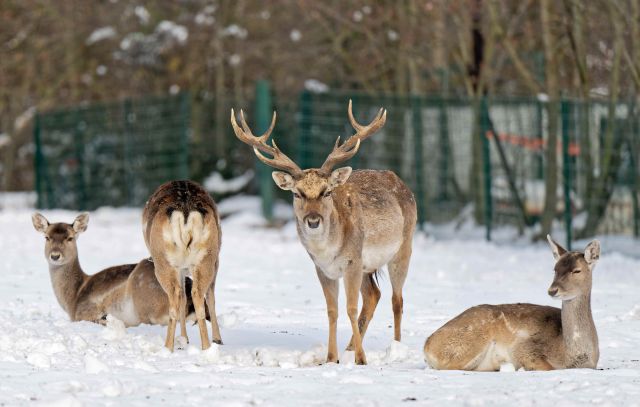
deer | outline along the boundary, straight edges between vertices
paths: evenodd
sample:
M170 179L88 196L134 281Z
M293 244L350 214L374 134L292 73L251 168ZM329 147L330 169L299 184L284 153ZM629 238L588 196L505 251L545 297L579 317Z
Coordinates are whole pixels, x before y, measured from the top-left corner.
M191 280L191 297L199 330L202 350L210 348L206 322L207 310L210 317L213 343L223 344L216 316L214 290L219 264L219 254L221 246L221 233L220 222L215 202L203 187L190 180L168 181L158 187L146 203L142 215L143 237L155 265L155 275L168 298L169 306L169 319L165 345L172 353L174 349L176 324L179 319L182 328L181 335L186 337L185 325L187 297L185 288L187 279Z
M434 332L426 341L424 351L426 361L432 368L442 370L496 371L504 364L511 363L516 369L535 370L548 370L578 368L596 368L599 357L598 337L591 310L592 272L600 256L600 243L596 240L590 242L583 252L568 251L547 235L555 261L555 275L548 292L551 297L562 301L562 308L531 304L480 305L467 309Z
M57 301L72 321L88 321L105 325L109 314L120 320L128 327L144 324L167 325L169 318L169 306L167 297L155 276L154 265L149 259L144 259L136 264L127 264L110 267L92 275L85 274L80 264L77 243L80 234L87 230L89 219L89 213L83 213L77 216L72 224L64 223L50 223L41 213L33 213L32 218L33 227L45 237L45 257L48 263L51 281ZM187 306L189 314L188 319L193 319L193 305L188 297Z
M339 278L344 280L347 314L351 324L352 334L347 350L354 351L355 363L362 365L367 363L362 341L381 295L374 276L387 264L392 290L392 307L394 315L394 339L400 342L403 307L402 289L407 276L412 247L413 235L417 219L416 203L413 193L397 175L390 171L363 170L353 171L351 167L333 168L356 155L362 141L373 135L386 123L386 110L381 108L371 123L363 126L354 119L350 100L347 115L356 132L341 144L339 136L330 154L320 168L302 169L279 149L273 139L271 145L266 144L275 126L276 115L274 111L270 127L259 138L253 135L244 117L244 112L240 110L241 126L237 123L235 113L231 109L231 123L237 138L252 147L255 154L260 161L280 171L271 172L277 187L293 193L293 206L299 239L313 262L325 297L329 324L328 348L326 361L339 363L336 333L338 310ZM361 312L357 315L360 293L363 301Z

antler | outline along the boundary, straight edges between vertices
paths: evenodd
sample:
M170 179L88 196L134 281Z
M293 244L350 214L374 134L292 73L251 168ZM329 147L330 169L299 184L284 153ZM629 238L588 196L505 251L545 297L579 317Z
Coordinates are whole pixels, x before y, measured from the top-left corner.
M231 123L237 138L246 144L252 146L255 154L260 161L272 167L286 171L295 178L302 176L302 171L299 166L288 157L280 151L273 139L271 147L266 143L270 136L275 126L276 118L276 113L274 110L272 121L266 132L261 136L257 137L253 135L245 119L243 111L240 111L240 115L242 128L237 124L235 114L233 109L231 109ZM273 158L265 157L261 152L273 156Z
M386 109L380 108L376 116L371 123L365 126L358 123L353 116L352 109L352 101L349 99L348 114L350 122L356 132L340 146L340 137L337 139L333 149L321 167L321 171L328 173L332 170L334 166L353 157L357 153L361 141L366 139L372 135L384 125L386 120Z

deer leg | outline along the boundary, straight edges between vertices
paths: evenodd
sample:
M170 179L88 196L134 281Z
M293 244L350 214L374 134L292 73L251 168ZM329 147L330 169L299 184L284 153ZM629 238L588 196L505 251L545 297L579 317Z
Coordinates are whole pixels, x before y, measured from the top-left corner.
M200 333L202 350L209 349L210 345L206 323L205 301L204 297L211 285L213 265L210 265L210 262L205 259L201 263L196 269L193 274L192 297L196 315L197 322Z
M167 334L165 343L165 347L167 347L172 353L174 350L174 345L176 325L178 317L179 312L180 292L181 288L176 280L168 293L169 301L169 323L167 327Z
M547 356L544 350L540 349L539 345L538 345L532 341L527 340L520 343L513 350L513 355L515 362L521 364L525 370L554 370L554 368L547 360Z
M374 279L374 272L363 276L362 284L360 289L363 300L363 305L358 320L358 325L362 339L363 339L368 326L372 318L381 295ZM346 350L351 351L353 350L353 335Z
M107 312L98 308L97 306L90 302L86 302L76 307L75 314L72 319L74 321L88 321L100 324L102 325L106 325L106 318Z
M187 343L189 343L186 327L186 315L187 311L186 307L187 303L187 299L184 287L185 287L184 280L181 285L182 288L180 292L180 307L179 305L180 313L180 328L181 336L185 338Z
M358 324L357 316L359 295L359 290L362 284L363 276L360 264L358 264L346 272L344 276L344 281L347 305L347 313L351 323L352 329L353 346L355 353L355 363L359 365L363 365L367 364L365 354L362 345L362 338Z
M401 340L401 326L403 310L403 300L402 291L404 283L406 279L412 248L412 239L407 239L403 244L398 252L388 264L390 280L392 288L392 307L394 315L394 338L397 342Z
M215 287L215 276L213 282L207 291L206 300L208 308L212 331L212 338L213 342L220 345L223 344L217 319L217 316L215 308L215 297L214 293Z
M177 276L176 271L162 258L154 259L155 263L155 274L158 281L167 295L168 296L169 310L169 322L167 326L167 333L165 345L172 353L174 349L174 341L176 325L180 310L180 296L183 289L180 284L180 280Z
M214 343L221 345L222 341L215 308L215 286L218 268L219 263L216 260L213 276L212 282L207 291L206 297L206 301L208 308L212 331L212 339Z
M327 312L329 323L328 354L327 352L327 363L338 363L337 338L336 332L337 328L338 306L338 289L339 287L338 280L329 279L321 270L316 267L316 271L323 290L327 306Z

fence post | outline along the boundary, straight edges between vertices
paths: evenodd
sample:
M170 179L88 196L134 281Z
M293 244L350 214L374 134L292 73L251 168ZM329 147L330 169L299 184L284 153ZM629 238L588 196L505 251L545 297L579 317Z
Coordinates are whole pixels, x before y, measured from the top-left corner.
M130 143L130 139L132 135L131 128L131 122L132 118L131 113L131 100L127 98L123 103L123 117L124 121L123 126L123 153L124 159L123 166L123 170L125 178L126 192L126 197L127 205L133 206L133 197L132 174L131 164Z
M640 178L640 174L636 174L637 168L638 168L635 155L636 153L631 149L633 148L631 140L628 140L630 163L629 167L630 185L630 190L632 198L633 214L633 234L636 238L640 237L640 203L638 198L639 190L639 183L638 178Z
M311 125L313 109L312 108L312 95L310 91L304 89L300 96L300 111L299 134L298 157L298 161L302 169L310 168L310 154Z
M449 143L449 134L447 108L445 98L439 96L438 113L439 142L440 152L440 164L439 168L440 172L439 181L440 187L438 200L445 201L449 199L449 182L454 178L450 173L449 161L451 150L451 146Z
M43 162L42 157L41 134L40 119L40 115L37 111L35 115L34 126L34 132L35 152L34 156L35 176L35 184L37 196L37 208L42 209L44 205L43 200L42 181L43 173L42 168Z
M571 251L572 233L572 216L571 199L570 195L571 191L571 165L569 151L571 115L569 103L568 101L563 99L561 102L562 150L563 162L563 183L564 205L564 216L566 236L566 246L567 250ZM553 148L551 145L549 148Z
M190 116L190 96L188 92L183 92L180 96L180 105L181 131L181 160L179 170L181 179L189 179L189 145L188 140L189 136Z
M421 105L419 97L411 95L412 120L414 140L414 156L416 176L416 196L418 224L419 230L424 230L423 224L425 221L425 208L426 204L424 191L423 170L423 126L421 110Z
M256 101L256 130L258 134L264 133L270 125L272 112L272 105L269 82L265 80L258 80L256 83L255 97ZM259 187L262 199L262 212L264 217L270 222L273 218L273 211L274 189L269 167L256 160L256 171L258 175Z
M480 110L480 136L482 145L483 161L484 183L485 213L486 241L491 241L492 223L492 216L493 212L492 203L492 185L491 158L489 141L487 135L490 127L489 118L489 110L486 97L482 95ZM497 137L497 135L493 133L493 137Z
M78 109L75 116L76 118L75 123L76 123L74 135L75 147L75 157L78 168L76 177L77 187L79 191L79 203L78 210L85 210L89 209L87 205L87 197L84 179L84 156L83 152L84 142L84 129L86 128L86 124L80 114L80 110Z

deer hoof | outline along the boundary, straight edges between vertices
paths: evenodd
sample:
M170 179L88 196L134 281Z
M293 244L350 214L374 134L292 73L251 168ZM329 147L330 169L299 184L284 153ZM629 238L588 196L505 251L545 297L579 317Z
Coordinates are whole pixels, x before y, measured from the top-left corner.
M359 355L356 355L355 360L356 365L367 365L366 357L364 353L363 353Z

